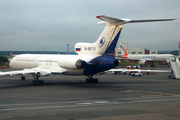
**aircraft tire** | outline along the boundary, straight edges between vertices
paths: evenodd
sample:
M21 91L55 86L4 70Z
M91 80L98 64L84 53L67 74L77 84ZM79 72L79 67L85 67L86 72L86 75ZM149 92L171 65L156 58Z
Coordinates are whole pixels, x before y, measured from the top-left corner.
M39 81L35 81L35 85L39 85Z
M117 75L116 71L115 73L114 71L114 75Z
M44 81L42 80L38 82L41 84L39 85L43 85L44 83Z
M25 80L25 76L23 76L22 75L21 80Z
M32 83L32 85L35 85L35 80L33 80Z
M98 79L94 79L94 83L98 83Z
M43 85L44 83L44 81L42 80L37 80L39 81L33 80L32 83L32 85Z
M150 65L150 67L155 67L155 65Z
M86 79L86 83L89 83L89 79Z
M98 83L98 79L86 79L86 83Z

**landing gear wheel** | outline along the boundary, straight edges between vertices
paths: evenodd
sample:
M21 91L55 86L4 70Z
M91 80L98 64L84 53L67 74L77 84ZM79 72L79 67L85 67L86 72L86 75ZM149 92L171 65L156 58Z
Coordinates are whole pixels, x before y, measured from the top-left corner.
M94 79L94 83L98 83L98 79Z
M40 80L36 81L38 80L33 80L32 83L32 85L43 85L44 83L44 81Z
M35 85L36 81L34 79L32 82L32 85Z
M150 65L150 67L155 67L155 65Z
M35 80L32 81L32 85L43 85L44 83L44 81L43 80L39 80L39 76L37 75L33 75L33 76Z
M21 80L25 80L25 76L21 76Z
M98 83L98 79L91 78L93 77L91 76L86 76L89 78L86 79L86 83Z

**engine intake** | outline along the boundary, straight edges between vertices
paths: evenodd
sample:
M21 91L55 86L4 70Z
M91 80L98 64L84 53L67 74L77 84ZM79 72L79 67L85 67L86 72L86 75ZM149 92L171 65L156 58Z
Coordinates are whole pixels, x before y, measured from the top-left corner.
M59 66L63 68L70 69L81 69L85 68L88 64L84 61L80 59L74 58L61 58L58 62Z
M84 61L79 59L80 60L77 60L75 64L78 69L81 69L86 67L87 65L88 64Z

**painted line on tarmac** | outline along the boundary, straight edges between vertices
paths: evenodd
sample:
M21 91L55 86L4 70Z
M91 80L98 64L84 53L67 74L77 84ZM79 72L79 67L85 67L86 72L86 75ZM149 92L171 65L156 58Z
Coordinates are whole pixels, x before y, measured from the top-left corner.
M163 95L161 95L143 95L140 97L159 97Z
M0 112L5 111L15 111L30 110L46 109L51 109L66 108L82 107L92 106L103 105L110 105L125 104L140 103L154 102L169 101L179 101L180 99L180 98L168 98L166 99L163 97L164 98L160 97L162 98L148 99L138 99L130 101L127 98L127 102L126 100L120 101L118 99L116 100L111 101L111 100L98 103L97 101L90 101L86 102L74 103L70 105L53 105L53 106L49 104L49 106L39 106L38 108L37 104L33 104L37 106L34 107L32 106L26 107L28 106L23 107L21 106L17 106L17 108L8 108L0 109ZM26 105L25 103L24 105Z
M152 91L140 90L136 90L134 91L141 92L150 93L163 95L176 96L178 95L175 94L168 93L158 92Z

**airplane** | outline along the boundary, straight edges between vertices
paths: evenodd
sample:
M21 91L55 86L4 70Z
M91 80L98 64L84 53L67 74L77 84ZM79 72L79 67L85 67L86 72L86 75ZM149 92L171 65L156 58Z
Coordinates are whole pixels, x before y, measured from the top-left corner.
M10 62L10 67L17 70L18 71L1 72L0 75L8 76L17 75L21 75L21 80L25 80L25 74L28 74L33 75L34 79L32 82L33 85L40 85L44 84L44 81L40 80L39 79L40 76L47 76L52 74L55 75L83 75L87 77L86 82L87 83L96 83L99 81L91 76L95 74L114 68L119 65L119 61L114 58L113 54L117 43L124 24L130 23L149 22L163 21L167 21L176 20L174 19L167 19L139 20L121 19L110 17L104 15L100 15L95 17L103 21L98 23L101 24L105 25L105 27L103 31L95 43L88 43L80 42L75 44L75 52L79 55L58 55L36 54L24 54L18 55L12 58Z
M123 42L121 42L120 46L120 50L121 48L124 54L122 55L121 55L120 59L128 60L132 62L138 62L138 64L143 65L148 65L149 61L150 62L152 63L151 67L152 67L156 66L154 64L154 62L159 62L159 63L164 65L168 65L169 63L170 58L172 58L175 56L172 54L143 54L135 55L129 54ZM116 57L117 59L119 58L117 57Z

